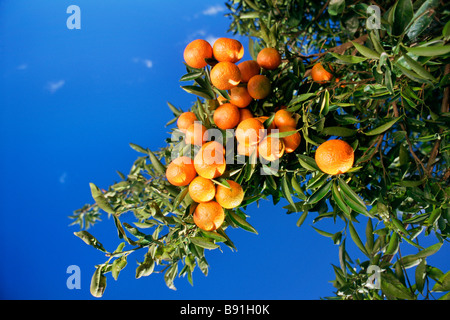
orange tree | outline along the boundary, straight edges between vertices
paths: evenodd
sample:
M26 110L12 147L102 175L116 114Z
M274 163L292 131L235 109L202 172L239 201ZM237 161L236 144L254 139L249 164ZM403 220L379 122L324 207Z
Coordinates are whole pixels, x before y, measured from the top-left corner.
M231 23L229 32L249 37L249 50L254 62L263 48L274 48L280 54L258 59L272 61L268 68L254 68L255 62L240 67L243 76L266 77L258 91L264 91L264 97L252 98L239 114L258 119L266 128L279 129L278 135L266 132L270 137L258 136L254 143L241 144L241 161L235 161L239 153L233 157L235 146L226 144L236 138L232 131L220 130L226 156L226 169L204 183L230 191L230 183L237 183L244 193L231 209L209 202L201 207L207 218L209 206L220 213L220 222L210 231L204 230L192 220L197 204L189 195L189 182L196 173L182 174L183 185L172 185L166 178L167 165L177 156L192 159L201 146L192 146L184 136L186 128L172 128L180 139L167 139L165 147L154 151L132 144L132 148L143 154L133 164L128 175L120 174L121 181L102 189L91 183L91 191L95 202L76 210L71 217L83 229L74 233L87 243L106 254L108 260L97 265L91 281L91 293L98 298L104 293L108 272L116 280L131 254L138 251L144 254L136 269L136 278L148 276L154 272L162 273L168 287L173 289L176 276L186 276L190 283L196 267L206 275L208 271L207 252L223 246L236 247L227 234L228 227L255 232L244 209L263 198L271 198L275 204L282 198L287 200L286 212L299 215L297 226L301 226L307 215L315 215L314 222L324 219L342 220L346 228L334 233L317 229L320 234L331 238L339 248L339 263L333 266L336 278L332 282L335 288L335 299L433 299L438 291L441 299L450 298L450 273L429 264L427 259L447 243L450 230L449 181L449 153L450 37L449 6L438 0L359 1L267 0L236 0L227 2ZM185 110L168 104L175 117L168 125L175 123L183 112L191 112L189 121L199 120L205 129L215 129L214 112L219 105L230 102L230 90L214 87L210 77L212 68L219 63L234 71L232 77L217 71L213 78L222 77L231 87L248 88L232 64L238 65L240 61L224 62L202 46L206 66L186 66L183 89L196 96L195 102ZM120 243L114 251L108 251L87 229L98 221L102 210L114 219ZM266 143L275 141L276 150L268 156L278 161L275 167L271 161L255 161L262 141ZM342 148L330 149L331 155L327 155L325 145L320 151L321 169L316 161L316 150L327 140L346 141ZM347 241L352 241L362 253L360 258L353 260L346 249ZM335 158L346 166L328 173L325 165ZM275 112L284 110L280 121L288 125L277 127L274 122ZM422 237L433 237L434 245L423 247ZM402 255L401 249L407 245L415 250L414 254ZM136 218L133 225L120 220L126 214ZM246 120L244 127L258 127L258 121ZM364 224L365 231L358 231L357 224ZM232 112L237 117L236 108L226 105ZM235 129L242 122L231 121Z

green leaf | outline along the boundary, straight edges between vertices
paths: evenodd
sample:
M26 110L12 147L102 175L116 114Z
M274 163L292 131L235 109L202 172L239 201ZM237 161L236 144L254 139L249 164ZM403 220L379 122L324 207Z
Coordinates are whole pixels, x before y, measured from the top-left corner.
M329 109L329 93L327 89L325 89L320 109L319 114L322 114L322 112L325 116L328 113Z
M314 204L318 202L324 198L327 195L331 188L332 184L332 180L330 180L319 188L310 196L306 202L308 204Z
M210 238L216 241L221 242L226 242L227 240L227 238L215 231L209 231L201 230L201 232L205 237Z
M357 43L352 41L352 43L359 53L360 53L364 56L369 59L373 59L377 60L380 59L380 54L377 52L369 48Z
M437 292L445 292L450 290L450 271L449 271L441 277L437 283L433 286L432 291Z
M95 184L91 183L90 182L90 187L92 196L97 204L99 208L110 214L115 214L114 210L110 205L102 192Z
M114 279L117 280L119 275L120 271L124 269L127 264L127 257L125 256L123 256L118 258L113 262L111 272Z
M401 283L394 275L390 273L382 272L380 275L381 291L382 289L383 293L390 297L401 299L411 300L415 298L414 294Z
M202 76L203 74L202 70L201 72L193 72L183 75L180 79L180 81L189 81L194 80Z
M140 152L141 153L147 154L147 150L142 147L138 145L133 143L129 143L130 147L136 151Z
M220 246L202 237L192 237L190 238L189 238L191 242L198 246L202 248L209 249L216 249Z
M342 55L334 52L330 52L329 54L336 58L339 61L335 61L338 63L347 64L357 64L365 61L369 58L365 57L362 57L350 55Z
M423 258L415 270L415 277L416 287L419 292L423 292L424 284L425 286L426 271L427 267L425 258L424 260Z
M357 130L351 129L344 127L337 126L333 126L331 127L326 127L320 132L325 135L326 135L342 137L349 137L354 136L357 132Z
M166 169L165 167L160 160L156 157L152 151L148 150L147 151L151 162L156 172L162 175L164 175L166 171Z
M295 208L296 208L296 206L292 198L291 194L291 190L288 183L287 179L287 175L286 174L282 176L281 181L282 179L281 189L284 196L291 205Z
M91 279L90 288L90 292L94 297L98 298L102 297L106 288L106 278L103 272L104 265L102 265L97 267Z
M297 157L299 162L302 167L308 170L313 171L318 171L319 169L314 159L310 157L305 155L297 154Z
M332 0L329 2L328 9L327 9L330 16L336 16L341 14L344 10L346 6L345 0Z
M303 211L301 215L297 221L296 223L297 227L301 227L301 226L304 222L307 217L308 213L308 211Z
M367 249L370 253L371 252L373 251L374 243L375 239L374 238L372 219L368 219L365 232L366 238L366 243Z
M151 275L153 273L155 265L155 263L153 259L150 254L147 254L143 263L140 263L136 270L135 278L137 279Z
M350 235L353 241L360 250L367 256L369 256L369 255L366 249L357 232L352 222L350 220L349 222L349 229Z
M380 134L388 130L389 129L397 122L403 117L401 116L396 118L395 118L383 124L378 127L373 129L368 132L365 133L365 135L371 136Z
M332 191L332 195L334 200L337 205L347 216L347 217L351 217L351 213L350 209L345 203L338 189L337 183L334 181L333 180Z
M207 99L215 99L214 92L198 86L190 85L186 85L188 86L181 86L181 88L187 92L198 96Z
M414 15L412 1L410 0L399 0L396 5L394 14L394 18L393 31L394 35L401 35L405 30L405 29L411 21Z
M235 223L240 227L245 230L253 233L258 234L258 233L254 227L243 218L239 215L230 210L228 211L228 215L234 223Z
M90 245L99 250L105 252L107 252L101 243L92 235L87 231L83 230L82 231L76 232L74 232L74 236L75 235L85 242L86 244Z
M358 196L345 181L340 178L338 178L340 190L343 192L345 202L354 210L358 212L366 215L370 215L363 200Z
M403 57L406 62L411 68L413 70L420 76L421 76L426 79L436 82L438 80L430 74L420 63L410 57L406 54L404 54Z
M333 234L319 229L313 226L312 227L313 229L321 235L327 237L331 238L332 236L333 238Z
M385 255L395 255L397 252L399 248L399 237L397 233L395 232L393 232L390 238L387 248L385 252Z
M433 46L429 46L411 47L405 47L408 52L418 56L425 56L434 57L444 55L450 53L450 45L437 45Z
M166 284L169 289L176 290L176 288L174 285L174 280L178 272L178 263L173 263L167 270L164 275L164 279Z

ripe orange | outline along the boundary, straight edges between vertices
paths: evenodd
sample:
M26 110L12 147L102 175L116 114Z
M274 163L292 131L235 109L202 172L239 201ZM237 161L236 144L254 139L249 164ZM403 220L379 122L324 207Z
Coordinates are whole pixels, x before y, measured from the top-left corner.
M231 129L237 126L239 122L240 116L239 112L238 107L231 103L224 103L217 108L214 112L213 117L214 122L218 128L223 129L221 130Z
M331 73L326 70L320 62L314 65L311 71L311 76L313 80L314 81L318 83L324 83L331 80L333 76Z
M193 41L187 45L184 51L184 59L187 65L193 68L202 68L207 65L206 58L213 58L213 50L210 44L206 41L202 39L198 39Z
M237 86L237 87L232 88L230 91L230 102L240 108L244 108L248 106L253 100L254 99L250 96L246 87Z
M228 90L235 87L239 84L241 80L241 76L239 68L233 63L229 62L218 62L212 69L210 73L210 78L213 85L217 88L221 90Z
M265 129L263 123L259 120L255 118L248 118L239 123L235 133L237 141L242 144L253 145L257 144L265 135Z
M260 67L258 63L254 60L247 60L242 62L237 65L240 70L242 79L241 81L246 83L247 82L254 76L259 74L260 72Z
M207 179L200 176L196 176L190 183L188 189L189 194L193 201L198 203L207 202L213 200L215 196L216 191L216 187L211 179Z
M194 223L201 229L208 231L213 231L219 228L223 223L225 218L225 214L223 209L221 205L215 201L208 201L210 202L199 203L195 209L193 216Z
M224 173L226 169L225 152L223 145L215 141L211 141L204 144L194 158L194 166L197 173L201 176L208 179L212 179L216 178L220 176Z
M259 155L265 159L269 161L274 161L282 157L284 153L284 149L285 149L284 145L283 140L273 136L270 136L265 138L259 143L258 148Z
M279 128L283 126L287 126L296 127L296 122L292 115L293 114L285 109L279 109L275 114L273 122L277 128Z
M221 185L217 185L216 193L215 198L218 203L224 208L228 209L232 209L238 207L242 202L244 198L244 193L243 189L240 184L236 182L231 180L227 180L228 184L229 184L230 188Z
M237 153L240 155L248 156L249 158L255 151L256 153L256 157L258 157L258 148L257 144L252 145L248 145L244 143L239 143L238 141L237 146Z
M170 162L166 170L166 177L171 184L177 186L185 186L189 184L193 180L197 174L191 158L184 156L182 156L177 158Z
M257 99L263 99L267 97L270 93L271 91L271 85L270 81L266 76L262 75L255 75L248 81L247 88L248 92L252 98Z
M287 153L291 153L295 151L300 144L301 140L301 136L299 132L296 132L291 135L282 138L283 142L285 146L285 152ZM285 132L296 131L296 128L291 126L282 126L278 128L280 133Z
M251 118L253 118L253 115L251 111L247 108L241 108L239 109L240 115L239 123L246 119Z
M344 173L348 171L353 165L354 159L354 152L351 146L345 141L336 139L332 139L320 144L315 153L315 159L316 163L321 170L326 173L333 175Z
M187 144L196 145L202 145L206 140L207 142L208 135L207 128L200 123L202 122L196 121L187 128L185 132L185 140Z
M281 56L278 51L274 48L264 48L258 53L257 57L257 61L258 65L267 70L273 70L277 68L281 63Z
M197 116L192 112L190 111L182 113L178 118L177 123L177 128L183 132L186 132L187 128L195 122L193 121L198 121Z
M225 61L229 62L234 63L238 62L243 57L244 53L244 48L242 44L237 40L223 37L216 40L213 45L213 55L217 61L221 62Z

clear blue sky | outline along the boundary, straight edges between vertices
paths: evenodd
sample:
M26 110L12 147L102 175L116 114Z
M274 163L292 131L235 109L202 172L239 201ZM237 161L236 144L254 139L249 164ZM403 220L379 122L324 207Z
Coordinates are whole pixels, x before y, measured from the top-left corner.
M186 72L181 58L185 44L197 38L212 39L227 35L230 20L223 16L226 8L221 1L185 1L113 0L43 1L4 0L0 2L0 188L0 216L2 252L0 267L0 299L90 299L89 286L95 265L107 260L100 252L86 245L72 234L78 226L69 227L69 215L86 203L92 203L89 182L105 188L117 180L116 170L127 172L138 154L128 146L132 142L154 150L162 147L169 134L164 124L172 118L167 101L187 111L195 97L181 90L179 79ZM197 269L194 275L194 287L184 278L175 279L176 292L167 288L161 274L154 274L147 278L135 279L136 260L143 261L140 254L130 255L127 267L115 282L109 273L105 299L315 299L333 295L333 287L328 281L334 279L331 263L338 265L338 247L329 239L319 235L311 227L313 216L309 217L300 229L295 226L299 214L286 215L282 203L276 206L267 201L249 208L250 221L260 234L255 235L242 230L230 230L228 234L238 248L238 252L231 252L227 247L206 253L210 268L207 278ZM114 250L119 242L113 221L103 215L103 221L88 230L110 250ZM66 27L67 7L74 4L81 8L81 30L71 30ZM81 290L66 288L67 268L75 264L81 269ZM436 264L447 269L449 251L447 247L436 255ZM319 222L316 226L331 232L339 231L343 226ZM348 244L350 252L357 252Z

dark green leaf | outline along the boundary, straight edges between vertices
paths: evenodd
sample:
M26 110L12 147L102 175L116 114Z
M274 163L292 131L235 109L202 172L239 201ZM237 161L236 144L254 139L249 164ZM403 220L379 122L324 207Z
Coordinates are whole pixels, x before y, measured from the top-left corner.
M314 204L318 202L324 198L327 195L331 188L332 184L332 180L329 181L319 188L308 198L307 203L308 204Z
M351 221L349 221L349 229L350 235L353 241L360 250L367 256L369 256L369 255L366 249L357 232Z
M103 272L104 265L102 265L97 267L91 279L90 289L90 293L95 297L98 298L102 297L104 292L106 288L106 278Z
M216 249L220 246L210 241L205 238L201 237L192 237L190 238L189 238L191 242L198 246L202 248L209 249Z
M405 29L411 21L414 15L412 1L410 0L398 0L397 4L396 5L394 15L393 34L398 36L402 34L405 30Z
M230 210L227 212L228 215L234 223L235 223L240 227L245 230L253 233L258 234L258 233L254 227L243 218L239 215Z
M88 232L84 230L78 232L74 232L75 235L81 239L87 244L92 246L97 249L104 252L107 252L104 248L102 244L93 236Z

